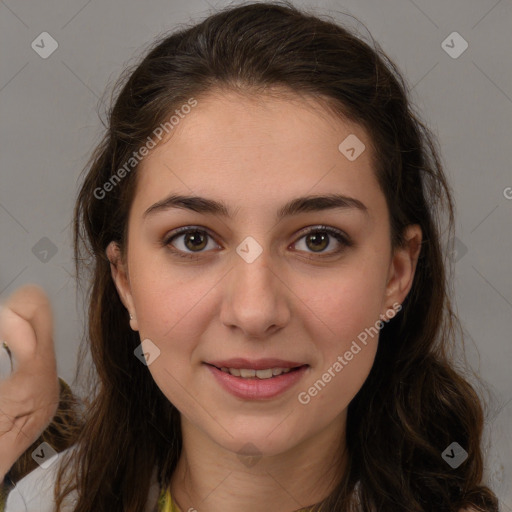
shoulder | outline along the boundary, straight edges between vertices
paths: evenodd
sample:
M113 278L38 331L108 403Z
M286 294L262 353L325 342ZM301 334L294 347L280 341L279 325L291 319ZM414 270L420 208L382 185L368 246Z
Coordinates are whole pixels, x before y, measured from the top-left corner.
M27 512L31 511L46 512L53 512L54 506L54 488L59 467L65 455L74 449L73 446L62 452L47 460L44 467L41 466L32 471L19 481L10 492L8 496L5 508L5 512Z
M31 472L19 481L9 493L5 507L4 512L54 512L55 503L54 496L54 489L58 471L65 456L72 456L72 452L76 449L76 445L74 445L53 457L53 463L51 458L46 462L45 469L41 466ZM156 466L152 474L147 504L143 512L152 512L156 507L160 492L160 487L157 476L158 474ZM76 490L67 496L61 509L64 512L72 512L77 501L77 497Z

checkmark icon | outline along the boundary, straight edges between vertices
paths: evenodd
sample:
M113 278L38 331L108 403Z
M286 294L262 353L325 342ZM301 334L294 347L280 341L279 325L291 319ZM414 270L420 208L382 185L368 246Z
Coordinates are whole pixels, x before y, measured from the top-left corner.
M454 469L458 468L468 457L468 454L460 444L456 442L453 442L445 449L441 455L442 459Z
M453 449L451 449L449 453L445 453L445 457L451 458L455 458L455 453Z
M47 32L42 32L32 41L31 46L32 48L41 58L46 59L52 55L59 46L57 41Z
M47 237L42 237L32 248L32 253L43 263L47 263L50 259L54 257L58 250L57 246Z
M160 355L161 352L157 345L149 339L144 339L138 347L134 350L134 354L144 365L148 366L154 362Z
M236 251L238 255L244 259L247 263L251 263L255 261L263 251L263 249L259 243L252 237L248 236L237 246Z
M35 462L36 461L41 468L46 469L48 468L58 459L59 455L53 448L52 446L45 442L43 442L30 454Z
M460 57L467 49L469 45L467 41L457 32L453 32L446 37L441 44L441 46L443 49L451 58L456 59Z
M339 144L338 149L349 161L354 161L364 152L366 148L363 142L354 134L350 134Z

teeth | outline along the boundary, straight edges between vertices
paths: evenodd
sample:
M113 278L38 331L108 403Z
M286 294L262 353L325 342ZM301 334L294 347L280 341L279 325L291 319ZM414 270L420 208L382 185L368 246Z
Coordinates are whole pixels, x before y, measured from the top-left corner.
M239 376L241 376L243 378L252 378L256 376L257 371L253 369L240 369L239 371L238 369Z
M261 379L267 379L272 377L273 376L273 372L272 369L267 369L263 370L259 370L255 371L256 376Z
M252 378L256 377L260 379L266 379L286 373L290 372L292 368L271 368L262 370L246 369L239 369L223 367L222 366L221 370L234 376L244 378Z

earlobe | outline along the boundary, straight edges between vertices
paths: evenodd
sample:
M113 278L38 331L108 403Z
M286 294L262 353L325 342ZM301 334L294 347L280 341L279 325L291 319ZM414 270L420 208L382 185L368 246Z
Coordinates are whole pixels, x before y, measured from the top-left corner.
M127 269L125 264L122 258L119 246L116 242L112 241L109 244L106 250L106 255L110 263L111 275L121 301L128 311L129 315L129 320L131 328L136 331L138 330L137 320L135 314L135 309L131 291Z

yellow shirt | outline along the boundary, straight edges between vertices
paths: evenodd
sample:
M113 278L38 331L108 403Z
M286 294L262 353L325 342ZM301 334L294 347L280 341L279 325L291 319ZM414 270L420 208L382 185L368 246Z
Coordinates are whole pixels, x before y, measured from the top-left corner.
M171 495L169 490L162 489L159 499L158 504L158 512L181 512L175 504L173 503Z
M162 490L159 498L158 505L158 512L181 512L181 510L173 503L171 495L169 490ZM302 508L303 512L307 512L311 509L303 509ZM190 512L194 511L193 507Z

